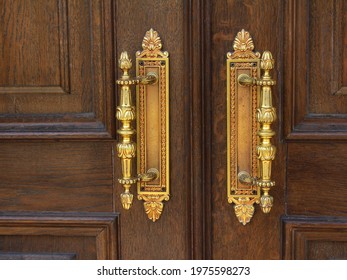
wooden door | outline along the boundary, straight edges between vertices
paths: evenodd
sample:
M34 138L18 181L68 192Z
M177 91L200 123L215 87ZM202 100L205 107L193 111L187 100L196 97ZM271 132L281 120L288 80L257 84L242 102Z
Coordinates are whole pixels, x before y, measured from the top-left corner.
M167 0L96 0L91 1L73 0L46 1L2 0L0 4L2 12L0 26L0 223L0 258L43 259L227 259L326 259L347 258L346 153L347 117L347 59L346 44L347 40L346 3L342 0L309 1ZM151 27L157 30L170 57L170 175L171 197L165 204L161 218L154 224L144 213L143 202L135 200L130 210L123 210L119 197L122 189L117 180L120 175L120 162L115 153L117 123L114 116L119 94L114 82L120 74L116 61L124 49L134 60L135 51L140 50L143 36ZM277 151L273 173L276 185L271 192L274 197L274 206L269 214L263 214L258 207L251 222L245 226L239 223L226 196L227 175L226 100L226 52L231 51L234 38L242 28L252 33L256 51L271 50L276 61L274 74L277 84L274 89L274 103L279 117L274 126Z
M209 257L217 259L281 259L347 259L347 240L346 223L347 205L345 201L347 165L346 124L347 101L346 90L346 44L347 32L346 1L302 1L288 0L286 1L211 1L207 6L209 36L207 40L205 52L209 53L210 63L206 62L206 76L211 77L207 84L207 109L212 111L207 117L211 126L209 145L210 149L208 186L205 192L209 194L210 210L208 214L210 233ZM245 226L238 223L225 199L226 171L226 123L225 80L224 55L227 50L232 50L232 41L237 32L243 28L253 34L255 48L260 51L269 50L273 53L275 64L274 78L278 81L273 93L275 107L277 107L278 119L274 125L276 134L274 142L277 148L277 153L273 167L273 176L277 184L271 191L274 197L275 206L269 214L263 214L258 207L251 222Z

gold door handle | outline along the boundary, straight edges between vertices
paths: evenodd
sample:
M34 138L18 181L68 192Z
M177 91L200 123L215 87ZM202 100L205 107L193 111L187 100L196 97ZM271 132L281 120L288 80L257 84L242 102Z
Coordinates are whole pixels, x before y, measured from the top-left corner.
M252 38L248 32L243 30L238 33L233 46L235 52L227 54L227 92L228 144L228 184L227 188L228 202L234 204L235 213L240 222L244 225L251 221L254 213L254 203L260 204L263 213L269 213L273 204L273 197L269 195L270 188L276 185L271 178L272 162L275 158L276 150L275 146L271 144L271 140L275 133L271 128L271 124L276 120L276 111L272 103L272 86L277 83L269 75L274 66L274 61L270 52L265 50L261 57L259 52L253 52L254 46Z
M160 218L163 208L163 200L169 200L169 126L168 116L169 118L168 53L161 51L162 44L157 32L151 29L146 34L142 42L143 51L136 52L136 69L137 75L134 79L128 75L133 63L126 52L122 52L119 61L119 67L123 72L121 77L116 82L120 87L120 103L116 109L116 117L121 125L117 132L120 137L120 141L117 145L118 156L121 160L122 177L117 180L124 186L124 192L120 195L123 208L129 210L132 204L134 195L130 192L131 185L137 184L138 199L143 200L146 214L153 222ZM130 86L137 86L136 98L137 108L133 105ZM132 167L132 161L135 157L137 152L137 172L133 176ZM136 118L137 124L137 145L132 138L136 131L131 124Z
M121 200L123 208L129 210L133 201L133 194L130 193L130 189L131 185L137 183L137 181L146 178L146 181L154 181L158 176L159 171L155 169L155 172L152 171L144 174L139 174L133 177L132 174L132 160L136 155L136 143L132 141L132 137L135 133L135 131L132 127L132 123L135 119L135 107L132 102L130 85L147 84L151 85L157 83L158 77L154 73L150 73L145 76L139 76L132 79L129 75L129 71L132 66L132 62L129 58L127 52L122 52L119 61L119 68L123 70L123 75L115 82L121 86L120 103L116 110L116 118L120 121L121 126L117 133L121 136L121 141L117 145L117 149L118 155L121 159L122 174L122 178L118 179L119 183L123 185L124 191L121 195Z
M257 120L260 125L260 128L257 135L260 137L260 142L257 148L257 153L260 164L259 169L260 177L252 177L248 172L242 171L238 174L238 178L241 183L250 183L252 185L260 187L263 191L263 194L260 199L260 205L264 213L269 213L273 205L273 197L269 195L270 188L275 186L275 182L271 178L272 161L275 159L276 149L271 143L271 139L276 133L271 129L271 125L276 119L276 111L272 104L272 93L271 86L275 85L276 81L272 80L269 72L274 66L274 62L272 55L269 51L264 51L261 59L260 68L265 71L261 79L253 78L246 74L240 74L238 77L238 83L242 86L249 86L256 85L261 87L260 104L256 114Z

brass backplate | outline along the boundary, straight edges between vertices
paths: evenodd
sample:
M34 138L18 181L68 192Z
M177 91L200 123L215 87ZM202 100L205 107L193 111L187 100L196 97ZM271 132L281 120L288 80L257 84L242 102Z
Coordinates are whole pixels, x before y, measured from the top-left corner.
M248 32L243 31L239 32L234 42L234 52L227 54L227 61L226 65L227 69L227 195L229 203L235 203L235 209L236 215L241 223L245 224L249 222L253 215L254 211L253 203L259 203L260 197L260 188L251 184L241 183L238 179L238 175L242 170L247 170L252 177L258 177L258 162L257 151L258 137L257 133L259 129L256 114L259 105L260 91L258 85L247 86L243 86L238 83L238 78L240 74L246 74L253 78L258 78L260 74L260 54L253 52L253 42Z
M140 180L138 183L138 198L144 201L145 212L152 221L159 219L163 209L163 200L169 200L170 189L169 188L169 62L168 53L161 51L162 46L160 37L157 32L152 29L146 33L142 44L143 50L136 53L136 72L137 76L144 76L150 73L155 74L158 79L157 83L150 85L138 85L136 94L137 108L137 171L142 174L147 172L151 168L159 170L159 177L149 182Z

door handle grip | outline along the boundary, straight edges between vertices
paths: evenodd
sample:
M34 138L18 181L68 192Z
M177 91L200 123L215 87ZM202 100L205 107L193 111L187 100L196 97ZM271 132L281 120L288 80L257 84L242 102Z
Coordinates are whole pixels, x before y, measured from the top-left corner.
M260 127L258 133L261 142L257 146L257 155L260 162L259 167L259 172L260 176L253 178L249 173L241 171L238 175L238 178L241 183L246 183L250 181L252 185L262 188L263 194L260 199L260 204L261 208L264 213L269 213L273 205L273 197L269 195L270 188L275 186L275 182L271 178L272 161L274 160L276 153L276 147L271 144L271 140L275 133L271 128L271 124L276 120L276 111L272 104L272 92L271 87L277 83L271 77L269 71L273 69L274 65L274 61L272 55L269 51L264 51L261 59L260 68L265 71L261 79L253 78L246 74L240 74L238 77L238 83L243 86L249 86L256 85L261 87L260 94L260 105L256 112L256 117Z
M122 52L119 61L119 68L123 71L123 75L115 82L121 87L120 102L116 109L116 118L120 121L121 125L118 132L121 138L120 142L117 145L117 150L118 156L121 160L122 178L118 179L119 183L123 185L124 191L121 195L121 200L123 208L129 210L133 201L133 194L129 192L131 185L137 183L139 180L152 181L158 177L159 173L158 169L153 169L149 172L132 176L132 160L136 155L136 143L132 141L132 136L136 133L132 126L132 122L136 119L135 107L132 102L130 85L136 85L140 84L149 85L157 83L158 79L157 75L154 73L149 73L145 76L139 76L132 79L129 75L129 71L132 66L132 62L129 58L127 52Z

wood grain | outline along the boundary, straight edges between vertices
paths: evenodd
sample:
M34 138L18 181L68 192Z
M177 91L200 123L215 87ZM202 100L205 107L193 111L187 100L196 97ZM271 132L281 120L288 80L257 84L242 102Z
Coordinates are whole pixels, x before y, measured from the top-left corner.
M56 142L48 143L20 143L0 143L0 210L5 211L89 211L93 212L100 211L112 211L112 186L113 182L112 171L112 143L86 143L80 142L60 143Z
M57 259L72 258L81 259L115 259L119 257L119 241L118 214L104 213L55 213L11 212L0 212L0 249L1 253L0 257L11 259L17 258L24 259ZM100 244L107 244L107 246L100 246Z
M343 259L347 259L347 220L342 218L322 218L292 217L282 218L283 232L283 259L308 259L312 260Z
M1 23L2 29L0 39L1 46L0 51L1 62L0 67L0 93L6 93L8 89L12 94L30 91L34 93L40 88L44 91L47 86L56 89L48 93L69 93L69 72L68 52L67 43L67 9L65 0L56 2L39 0L34 2L24 1L3 1Z
M316 216L320 215L327 216L347 216L347 211L345 198L347 194L346 183L346 175L347 165L346 161L347 147L346 143L312 143L308 144L298 143L290 143L288 147L287 184L287 213L290 215L311 215Z
M92 1L71 1L62 0L58 1L1 1L3 14L1 18L0 43L1 70L0 81L0 138L30 139L35 138L45 139L50 138L110 138L114 134L113 125L114 105L113 107L114 62L112 58L112 23L112 1L108 0Z
M210 74L211 76L210 59L211 55L210 50L210 1L198 1L194 0L189 2L189 6L185 8L185 28L186 36L185 45L187 56L187 66L185 69L185 82L189 89L190 95L190 124L189 128L190 134L190 164L191 188L188 197L189 201L188 210L189 223L188 227L189 233L190 259L211 259L211 197L211 164L210 160L211 156L211 103Z
M283 53L284 69L284 100L285 132L288 140L346 139L347 133L346 105L347 99L342 95L335 94L343 85L343 67L344 37L345 24L343 11L347 6L344 1L299 1L291 0L285 2L284 23Z
M343 117L347 112L347 98L337 93L339 91L346 91L342 88L347 86L343 80L343 72L347 70L344 67L344 62L347 58L344 58L345 40L347 29L346 23L344 19L347 8L347 4L345 1L333 0L327 1L311 1L308 8L309 20L307 34L309 42L308 57L308 62L310 66L308 75L309 79L308 92L308 112L311 114L331 114Z
M284 213L284 170L285 146L280 142L281 112L281 78L276 74L281 72L282 67L281 58L281 21L283 9L281 2L275 1L211 1L211 50L211 92L206 102L211 102L212 141L211 146L212 214L212 252L211 259L280 259L280 225L278 217ZM243 226L237 219L232 205L227 202L227 153L226 155L227 145L226 129L227 125L226 112L226 53L233 50L233 41L236 35L242 29L249 31L253 39L256 51L270 50L275 60L275 69L272 73L278 84L274 87L273 100L274 106L278 108L279 120L273 125L277 135L273 140L278 150L274 164L273 176L277 186L270 191L274 198L274 207L268 215L263 214L258 206L250 224Z

